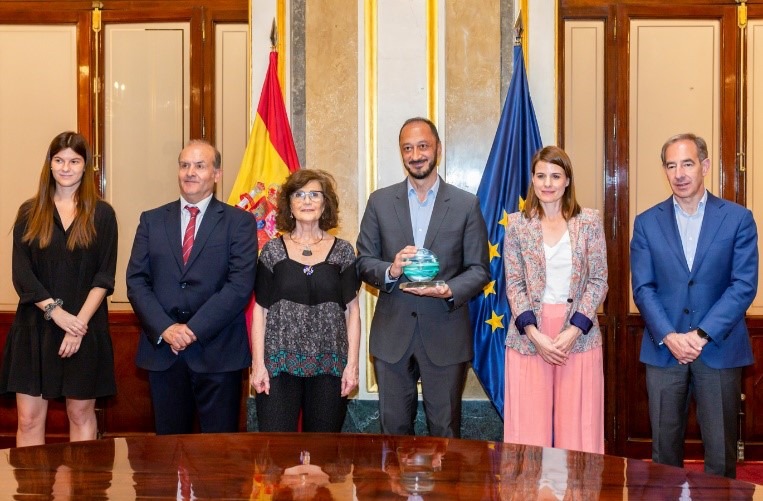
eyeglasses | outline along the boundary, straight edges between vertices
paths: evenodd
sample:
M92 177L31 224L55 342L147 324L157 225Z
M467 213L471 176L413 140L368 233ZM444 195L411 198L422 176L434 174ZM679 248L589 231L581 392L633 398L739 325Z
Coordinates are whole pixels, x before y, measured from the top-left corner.
M323 198L323 191L296 191L291 194L292 200L299 201L303 201L307 198L314 202L319 201Z

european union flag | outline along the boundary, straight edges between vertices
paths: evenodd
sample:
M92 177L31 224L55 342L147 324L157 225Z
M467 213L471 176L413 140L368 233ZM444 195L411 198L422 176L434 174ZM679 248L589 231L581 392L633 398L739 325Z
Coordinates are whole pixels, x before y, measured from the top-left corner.
M470 313L474 334L474 351L473 368L482 385L502 418L504 409L504 363L506 330L512 318L506 294L502 253L508 214L519 210L531 180L531 158L542 146L539 129L530 97L522 50L520 46L515 46L513 72L509 89L495 137L477 193L488 229L491 281L470 303Z

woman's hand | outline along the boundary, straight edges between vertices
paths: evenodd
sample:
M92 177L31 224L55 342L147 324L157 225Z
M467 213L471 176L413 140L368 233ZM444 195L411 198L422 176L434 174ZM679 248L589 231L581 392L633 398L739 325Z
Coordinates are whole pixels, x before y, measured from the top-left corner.
M79 336L73 335L69 333L66 333L58 351L59 356L63 358L68 358L72 356L77 353L81 344L82 338Z
M49 317L55 322L57 326L61 328L66 334L70 334L74 336L84 336L87 332L87 324L83 322L75 316L67 312L60 307L57 307L52 310Z
M269 382L269 375L264 363L257 363L253 364L250 376L250 383L257 393L264 393L269 396L270 383Z
M571 324L570 326L560 332L560 334L554 339L553 344L559 349L566 354L569 354L578 338L582 332L581 329Z
M528 325L525 329L526 334L535 346L538 353L547 363L554 365L563 365L566 363L568 356L564 351L557 347L552 339L538 330L536 326L532 325Z
M349 364L344 368L341 384L341 396L343 397L347 396L358 386L359 372L358 366Z

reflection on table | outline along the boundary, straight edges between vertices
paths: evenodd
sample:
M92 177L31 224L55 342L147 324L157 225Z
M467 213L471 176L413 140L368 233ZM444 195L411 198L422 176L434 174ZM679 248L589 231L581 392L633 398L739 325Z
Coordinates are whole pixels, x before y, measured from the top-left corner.
M464 500L713 499L752 499L759 488L752 484L629 459L561 450L490 442L424 437L399 437L365 434L292 434L242 433L238 434L129 437L15 449L0 450L0 491L4 498L17 499L36 496L60 499L132 499L136 498L169 499L315 500Z

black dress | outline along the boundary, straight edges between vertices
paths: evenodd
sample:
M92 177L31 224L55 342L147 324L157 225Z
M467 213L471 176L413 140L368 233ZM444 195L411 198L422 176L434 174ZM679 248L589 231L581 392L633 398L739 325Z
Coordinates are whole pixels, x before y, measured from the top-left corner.
M51 320L44 320L44 314L34 303L50 298L61 298L66 311L74 315L78 313L93 287L105 288L109 296L114 290L117 244L117 223L112 206L100 200L96 207L94 219L96 234L95 242L88 248L69 251L66 247L66 235L58 213L54 213L54 227L50 245L41 250L35 241L31 244L22 242L22 237L26 227L26 218L17 218L13 231L12 275L14 286L20 298L14 321L7 336L0 373L0 392L16 392L51 399L62 398L90 399L116 394L112 343L109 332L107 301L104 299L91 319L78 351L67 359L57 355L65 333Z

